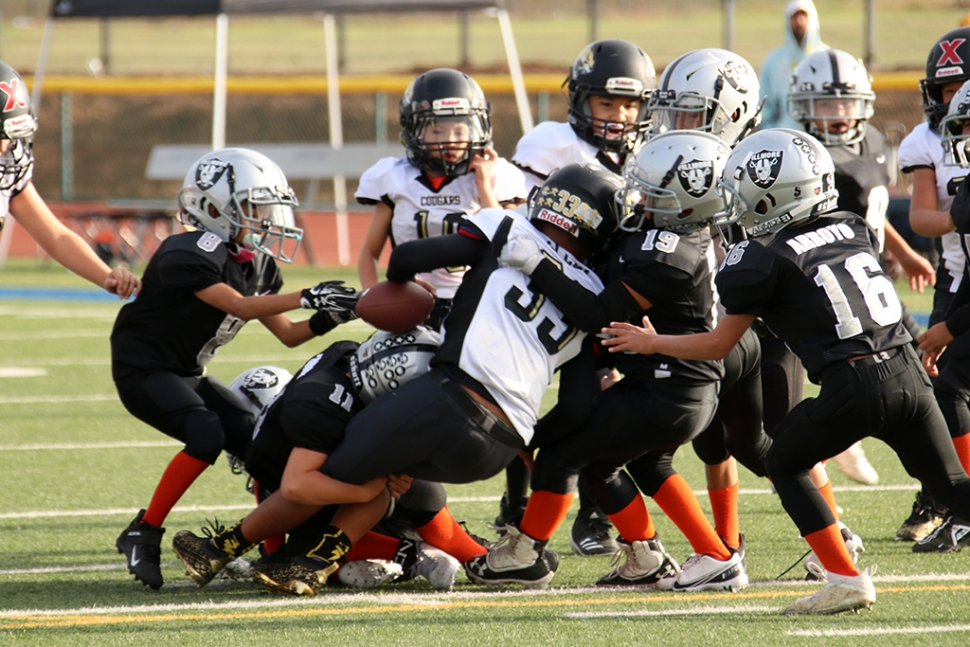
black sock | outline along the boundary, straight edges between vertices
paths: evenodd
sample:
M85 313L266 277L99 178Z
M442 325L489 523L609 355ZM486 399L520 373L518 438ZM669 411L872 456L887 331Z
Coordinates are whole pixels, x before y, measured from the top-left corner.
M305 555L314 559L320 559L332 563L336 562L342 558L350 551L352 544L350 540L342 530L334 526L329 526L322 531L322 538L319 544Z
M227 530L214 536L211 541L215 548L230 557L237 558L255 546L244 537L241 527L242 521L236 524Z

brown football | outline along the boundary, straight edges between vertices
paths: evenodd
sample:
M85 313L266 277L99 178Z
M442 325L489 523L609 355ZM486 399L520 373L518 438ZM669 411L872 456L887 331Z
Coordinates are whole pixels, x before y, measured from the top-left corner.
M368 289L360 296L355 310L361 319L378 329L390 332L401 332L409 330L424 323L432 311L435 301L434 297L426 290L415 282L381 281Z

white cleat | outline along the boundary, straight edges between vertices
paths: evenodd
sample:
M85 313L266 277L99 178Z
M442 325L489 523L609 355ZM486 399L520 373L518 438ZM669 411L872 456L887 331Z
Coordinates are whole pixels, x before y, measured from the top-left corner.
M676 576L672 589L676 591L738 591L748 586L748 579L740 553L732 549L731 556L726 560L718 560L708 555L702 554L694 554L682 565L680 574Z
M874 485L878 483L879 475L867 459L860 443L856 442L847 449L832 459L838 468L844 475L852 480L865 485Z
M461 563L455 558L442 550L424 542L419 542L417 560L411 568L412 577L424 576L436 590L448 590L453 587L458 573L462 568Z
M616 568L596 582L596 586L617 587L631 587L645 589L668 590L673 588L676 576L680 573L680 568L676 561L668 554L658 539L649 540L641 540L628 543L622 540L617 541L619 549L615 554L611 563ZM619 564L622 558L623 563Z
M839 520L838 525L847 549L854 564L858 564L859 557L865 550L861 537L854 533L843 523ZM826 581L826 570L813 550L805 559L803 564L808 574L805 579L811 580Z
M375 588L398 579L404 573L401 565L394 562L383 560L358 560L345 563L337 573L339 581L346 586L357 588Z
M790 615L833 614L849 611L857 612L861 608L871 609L876 599L876 593L871 577L876 571L875 566L870 566L856 576L845 576L830 572L826 573L827 584L815 594L799 599L783 613Z

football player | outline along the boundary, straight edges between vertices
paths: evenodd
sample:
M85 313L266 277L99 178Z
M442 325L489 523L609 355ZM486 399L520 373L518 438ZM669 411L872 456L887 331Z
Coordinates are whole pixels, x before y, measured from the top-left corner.
M125 267L108 267L79 235L67 228L50 210L32 182L34 160L33 153L33 139L38 126L27 87L22 77L9 65L0 60L0 93L4 104L0 114L0 230L7 215L12 215L46 253L69 270L122 299L139 294L141 282Z
M931 238L940 238L942 250L937 268L932 311L929 322L930 327L942 321L949 304L962 282L965 270L965 260L949 209L961 180L966 174L966 170L946 163L939 125L947 113L950 101L965 81L970 80L970 27L962 27L948 32L936 41L928 54L924 78L920 82L925 121L914 128L901 142L898 162L901 173L911 174L913 183L909 213L910 222L914 233ZM948 511L925 486L917 495L910 515L901 525L896 536L898 540L919 541L928 535L945 520Z
M251 150L231 148L205 154L190 167L179 195L179 218L191 231L166 238L146 267L139 299L121 308L111 333L112 375L122 403L133 416L185 444L165 470L149 504L117 538L116 548L126 555L129 571L141 582L156 590L163 585L158 554L164 521L173 506L208 466L214 463L224 448L236 456L243 456L252 430L252 416L223 384L205 374L205 367L221 346L231 341L246 322L256 318L288 347L294 347L355 318L356 291L337 282L326 282L302 291L280 294L283 283L276 259L291 261L301 240L303 231L293 226L293 208L298 203L281 170L272 160ZM311 318L296 323L283 313L302 308L318 310Z
M527 196L522 173L495 152L493 147L489 105L479 85L469 76L456 70L443 68L429 71L418 76L408 85L400 104L401 140L406 150L406 157L382 159L363 174L355 195L360 204L377 205L358 258L358 273L364 290L378 281L378 262L388 238L394 246L406 242L455 232L462 218L483 208L514 206L524 201ZM426 324L438 331L463 275L464 267L447 267L424 273L418 277L433 288L437 297L434 311Z
M623 467L646 452L674 448L695 438L713 419L723 366L720 361L682 361L669 357L648 358L638 355L616 356L616 367L625 377L598 395L592 413L575 432L541 448L533 469L532 492L520 527L510 529L510 541L465 564L470 579L484 583L548 584L554 574L543 557L543 548L567 514L580 476L619 532L625 562L597 582L602 585L684 590L739 589L747 584L740 553L726 546L709 524L688 484L667 464L654 464L654 470L637 472L635 483ZM639 321L647 310L671 333L711 330L715 322L714 249L707 225L724 206L715 189L715 180L728 156L728 147L713 134L680 130L651 138L624 168L625 185L615 197L623 212L620 226L631 233L617 244L609 263L607 287L598 295L589 292L546 259L536 242L527 236L509 238L499 259L528 273L532 281L581 331L596 332L613 320ZM680 568L660 542L640 492L650 495L687 537L696 553ZM542 189L538 204L557 203L557 196Z
M830 49L809 55L794 69L789 97L789 112L801 129L813 135L827 147L835 164L835 177L839 209L863 215L877 233L880 242L879 253L885 248L897 259L910 279L911 288L922 292L925 285L934 283L935 277L932 266L924 257L913 250L885 218L889 202L887 152L884 137L868 123L874 112L875 95L872 91L870 77L863 63L844 51ZM840 470L851 479L864 484L878 483L878 474L868 461L860 445L856 444L833 459ZM918 326L907 310L904 314L904 322L914 338L920 334Z
M823 145L808 134L786 129L772 129L753 134L734 148L719 183L729 202L729 221L740 221L750 238L735 245L716 276L717 288L728 313L711 332L687 335L658 334L646 316L640 326L618 322L601 332L614 338L603 341L614 352L653 353L696 360L720 358L727 354L758 315L791 347L807 368L809 379L821 385L820 394L799 403L782 423L767 457L768 472L785 508L821 562L820 575L827 583L819 592L796 601L786 612L792 614L825 614L871 607L876 597L870 569L858 570L830 509L807 474L814 465L870 434L884 441L897 453L908 473L920 479L954 509L965 515L970 509L970 479L962 469L931 389L901 318L902 307L891 280L884 274L876 257L877 235L859 215L838 211L832 159Z
M224 566L276 532L290 533L282 552L264 557L252 567L256 581L278 591L312 596L323 583L287 578L291 562L320 543L322 534L333 522L337 506L305 507L295 501L311 465L321 464L344 439L347 424L362 408L384 394L391 394L412 379L429 371L429 361L440 344L440 335L423 327L403 333L378 332L362 344L348 341L337 342L309 360L285 389L273 387L279 393L258 412L254 438L245 460L245 468L258 485L262 500L259 507L238 523L207 538L182 530L174 536L173 548L198 586L206 585ZM453 519L445 506L446 496L441 484L415 480L393 507L387 525L406 523L429 543L367 533L368 528L342 530L355 538L355 546L344 559L349 562L372 559L399 564L381 571L354 567L356 585L376 586L386 574L424 575L437 588L450 588L460 567L457 559L446 553L451 550L459 559L485 552ZM267 394L271 390L253 383L253 377L267 372L247 371L248 380L235 380L237 394ZM344 485L349 498L334 503L373 499L379 488ZM379 576L366 582L359 575Z

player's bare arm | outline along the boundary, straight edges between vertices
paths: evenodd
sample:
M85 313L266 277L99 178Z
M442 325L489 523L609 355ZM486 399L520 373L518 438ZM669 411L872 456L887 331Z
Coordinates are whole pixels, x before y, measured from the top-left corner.
M913 172L913 191L911 199L909 215L910 223L914 233L931 238L938 237L955 230L955 226L949 212L938 210L938 201L936 189L936 176L933 168L915 168Z
M327 459L327 454L297 447L291 453L281 480L280 491L285 500L303 505L321 506L349 503L362 503L370 501L379 495L386 489L387 477L378 477L362 485L355 485L336 480L319 471Z
M935 285L936 279L936 274L932 265L928 260L913 249L890 223L885 222L885 247L899 262L909 280L910 288L923 294L925 287Z
M684 359L703 360L719 360L724 358L738 342L754 320L754 315L727 315L720 320L713 331L688 335L659 335L651 324L647 316L643 316L643 327L621 322L612 322L609 327L604 327L601 332L608 337L602 341L603 345L609 348L610 352L634 352L644 354L661 354Z
M358 259L358 275L363 289L367 289L379 281L379 259L388 238L393 214L391 207L383 203L378 203L365 235L365 239L360 251Z

